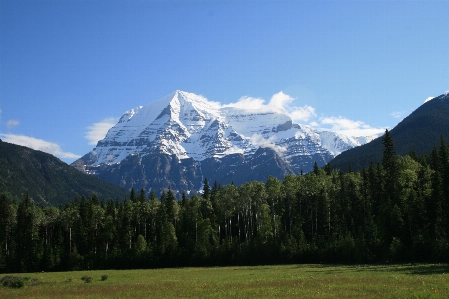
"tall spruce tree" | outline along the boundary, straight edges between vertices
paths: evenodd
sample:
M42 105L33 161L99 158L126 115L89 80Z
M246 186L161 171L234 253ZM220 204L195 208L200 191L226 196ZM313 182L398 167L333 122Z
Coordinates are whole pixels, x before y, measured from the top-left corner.
M395 177L396 169L396 159L393 139L390 134L388 130L386 130L382 140L383 148L383 152L382 165L384 169L386 172L388 178L393 178Z
M210 198L210 192L211 192L207 178L204 179L204 184L202 197L205 199L209 200Z
M0 246L1 256L5 256L9 254L11 240L10 240L12 232L12 225L13 221L12 216L13 216L9 201L5 194L1 194L0 197Z

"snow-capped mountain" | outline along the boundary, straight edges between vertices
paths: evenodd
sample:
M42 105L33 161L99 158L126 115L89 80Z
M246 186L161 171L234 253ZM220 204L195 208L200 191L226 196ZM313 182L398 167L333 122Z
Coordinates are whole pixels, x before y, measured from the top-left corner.
M378 136L358 138L347 136L329 131L322 131L306 126L293 123L292 119L284 111L266 111L222 105L195 94L181 91L177 91L145 106L137 107L126 112L115 126L109 130L104 139L98 142L96 148L73 164L77 168L90 172L124 187L147 188L163 188L168 186L181 191L198 190L203 178L216 179L220 183L243 183L243 177L248 180L261 175L266 178L274 173L281 178L287 173L309 172L316 161L321 167L341 152L368 142ZM147 180L154 174L154 169L149 169L152 160L159 168L163 163L153 161L155 157L176 161L178 165L169 169L159 169L162 180L157 180L152 183ZM141 167L145 174L140 177L140 184L135 178L129 177L129 170L120 177L111 176L112 172L121 173L131 161ZM173 173L168 177L169 173L179 167L181 184L173 179ZM263 167L267 162L260 158L275 159L278 163L270 168ZM195 169L193 177L189 179L189 168ZM252 165L256 158L260 165ZM233 174L238 168L238 176Z

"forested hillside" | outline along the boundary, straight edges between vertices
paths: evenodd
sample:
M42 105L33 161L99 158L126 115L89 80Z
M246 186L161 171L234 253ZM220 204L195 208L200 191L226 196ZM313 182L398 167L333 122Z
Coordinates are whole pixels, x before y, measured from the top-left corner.
M23 199L27 193L33 202L37 204L50 205L57 205L72 201L76 196L97 194L101 198L117 198L123 199L129 192L119 187L92 176L81 173L52 155L25 147L5 142L0 141L0 193L5 192L17 197Z
M439 144L441 134L447 140L449 140L449 94L443 94L425 103L408 116L389 132L394 139L396 149L396 153L403 156L408 154L412 151L420 155L430 153L433 147ZM329 162L333 167L347 172L349 163L354 170L360 170L364 167L367 168L371 160L375 163L380 162L382 158L382 138L380 137L367 144L347 150Z
M233 185L218 186L214 183L211 189L206 179L202 196L183 197L178 203L170 189L157 198L153 192L148 197L143 191L137 194L132 190L128 200L121 202L112 200L100 201L96 196L79 198L60 208L34 206L27 196L21 203L13 202L4 194L0 198L0 272L8 272L90 269L212 265L294 263L348 263L449 262L449 150L442 137L439 146L433 149L429 165L417 156L396 156L391 135L387 130L383 140L382 162L356 172L344 173L327 168L323 170L316 167L312 173L298 176L287 175L282 181L271 177L266 183L250 182L237 187Z

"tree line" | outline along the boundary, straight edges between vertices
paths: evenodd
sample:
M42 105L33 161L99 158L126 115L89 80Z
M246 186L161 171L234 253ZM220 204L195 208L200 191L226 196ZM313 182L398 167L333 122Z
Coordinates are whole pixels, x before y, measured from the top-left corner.
M449 150L443 139L427 158L413 154L402 157L396 155L391 135L386 131L383 140L383 158L381 163L374 163L358 172L333 170L329 164L320 170L315 163L314 171L304 175L288 175L282 180L271 177L264 183L255 181L236 186L232 184L221 186L215 182L211 187L205 178L202 194L176 199L170 188L158 196L152 190L148 196L143 189L137 194L133 188L125 201L100 199L95 195L78 198L60 207L40 207L33 204L27 195L21 202L6 194L0 195L0 272L62 271L67 270L125 268L269 264L286 263L375 263L416 262L449 262Z

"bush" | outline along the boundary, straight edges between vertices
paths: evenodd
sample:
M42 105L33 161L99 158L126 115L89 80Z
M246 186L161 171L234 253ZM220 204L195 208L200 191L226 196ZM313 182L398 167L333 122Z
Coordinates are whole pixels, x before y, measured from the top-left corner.
M103 281L107 280L108 276L109 275L102 275L101 277L101 281Z
M92 277L88 276L84 276L81 278L84 282L88 283L92 282Z
M29 278L25 278L14 276L4 276L0 281L0 283L4 286L12 288L22 288L27 280L29 280Z

